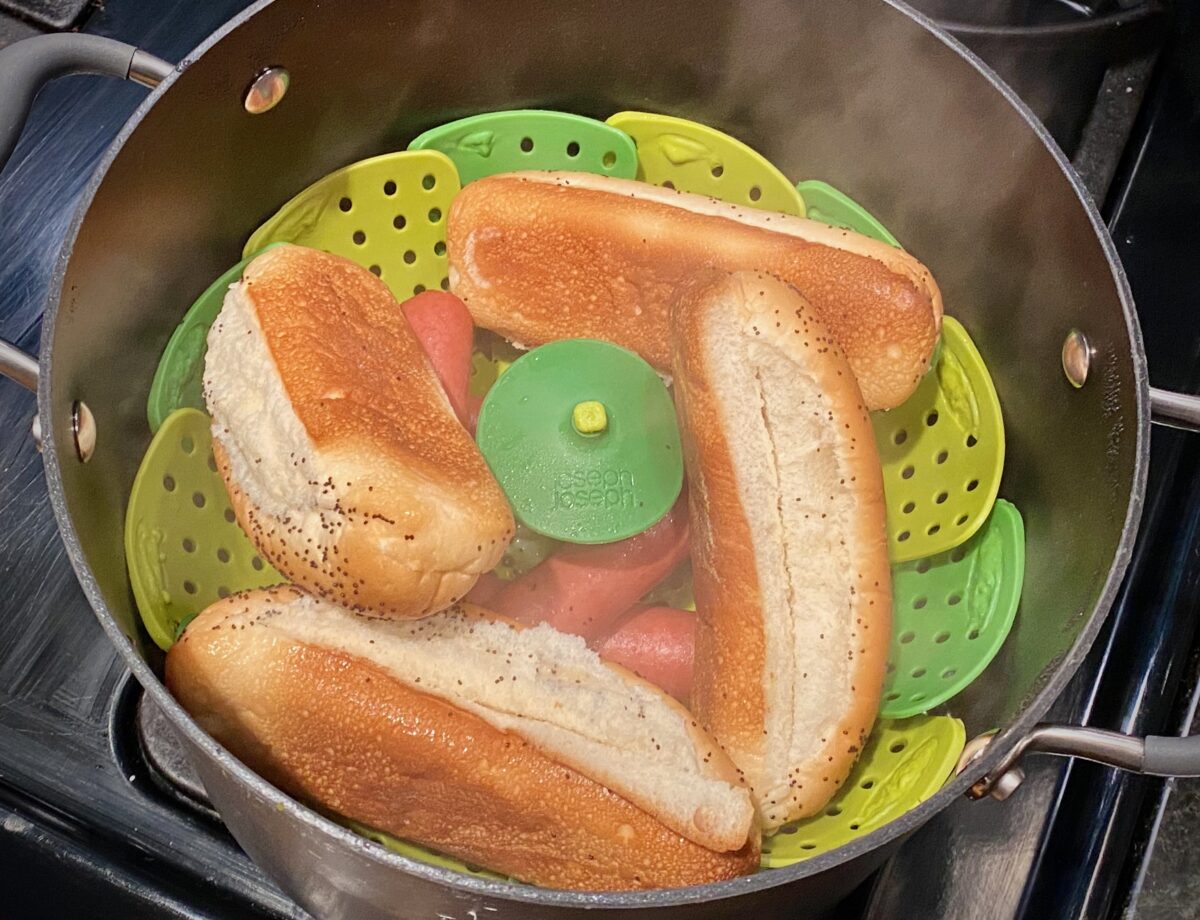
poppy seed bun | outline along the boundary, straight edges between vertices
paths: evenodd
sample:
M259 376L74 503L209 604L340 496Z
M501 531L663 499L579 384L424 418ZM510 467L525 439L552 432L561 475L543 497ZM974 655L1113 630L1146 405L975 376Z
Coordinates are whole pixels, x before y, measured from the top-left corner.
M684 292L674 308L672 335L676 395L689 479L694 589L698 616L693 710L747 776L767 830L818 812L846 779L877 715L890 636L891 598L881 469L867 413L850 367L806 300L783 281L746 272L707 278Z
M894 408L911 394L926 371L941 327L941 294L928 269L905 251L852 232L806 219L769 212L638 182L577 173L525 172L491 176L468 184L455 198L448 217L447 238L452 290L465 301L477 324L530 347L560 338L591 337L606 339L636 351L660 371L669 372L668 317L676 291L706 266L724 270L761 270L781 277L802 292L846 354L870 410Z
M246 267L242 281L232 286L209 333L204 379L205 400L213 419L214 453L239 522L259 550L287 578L311 592L348 607L401 617L420 617L444 608L468 592L480 574L496 566L514 529L508 503L469 434L457 420L430 364L389 289L375 275L340 257L302 247L280 246L261 254Z
M194 620L167 656L167 685L199 723L237 756L278 786L331 812L537 884L593 890L681 886L732 877L757 867L758 833L750 797L727 758L681 706L657 689L616 666L607 665L580 640L541 626L525 629L466 604L419 621L390 620L346 610L288 588L251 591L219 601Z

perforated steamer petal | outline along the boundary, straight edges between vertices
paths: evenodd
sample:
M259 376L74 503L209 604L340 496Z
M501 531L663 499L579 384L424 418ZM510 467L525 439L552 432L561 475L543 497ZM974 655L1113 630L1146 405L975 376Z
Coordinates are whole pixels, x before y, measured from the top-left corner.
M261 558L237 522L213 456L209 415L186 407L168 416L150 443L134 481L126 513L124 539L128 570L138 610L151 637L164 651L172 645L181 627L207 606L230 593L283 583L287 580Z
M463 185L482 177L499 173L535 169L583 171L614 177L633 179L637 170L637 156L633 141L626 133L602 122L574 114L540 110L515 110L479 114L436 127L421 134L409 144L409 150L435 150L445 154L454 162Z
M453 162L437 151L409 151L382 155L354 163L322 178L291 199L249 237L242 255L254 254L274 242L288 242L327 251L355 261L380 277L400 301L428 289L449 289L444 225L451 202L461 187Z
M805 203L793 184L768 160L743 142L708 126L680 118L643 112L627 111L612 115L606 122L628 133L637 145L638 165L637 178L651 184L714 197L732 203L805 217Z

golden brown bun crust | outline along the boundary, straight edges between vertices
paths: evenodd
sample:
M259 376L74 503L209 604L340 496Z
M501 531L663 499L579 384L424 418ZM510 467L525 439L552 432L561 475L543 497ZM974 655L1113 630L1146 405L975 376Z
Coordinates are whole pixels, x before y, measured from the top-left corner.
M518 737L493 728L474 715L408 687L368 661L317 646L284 641L267 629L229 628L225 619L245 601L235 595L211 606L192 623L167 656L166 685L200 725L255 771L286 792L328 811L539 886L583 890L616 890L682 886L735 877L753 871L758 865L757 837L736 853L716 853L684 839L604 787L547 758Z
M870 422L852 373L836 344L802 296L778 279L749 271L732 275L714 272L685 289L674 308L672 336L674 381L689 482L694 590L699 617L692 709L751 779L768 830L821 810L847 777L877 716L891 630L891 588L881 470ZM767 666L763 600L750 524L739 489L738 473L716 395L705 343L714 311L726 311L736 303L754 337L788 355L827 395L831 411L827 423L836 440L839 471L827 489L843 488L853 495L855 513L842 538L856 551L849 561L854 573L845 592L831 599L829 615L849 622L844 646L820 650L847 667L850 695L811 757L790 763L785 777L756 775L765 752L764 725L773 679L764 673ZM806 674L797 674L807 705L824 713L838 703ZM803 599L792 616L810 619L819 615ZM824 552L818 539L799 551L810 558ZM804 641L818 642L818 625ZM782 504L793 500L791 494L779 496ZM814 492L822 483L804 484ZM799 636L806 624L793 626Z
M226 454L217 443L215 453L238 520L266 558L293 582L340 605L402 617L419 617L438 611L466 594L481 573L496 566L514 529L509 505L472 438L456 418L418 340L386 285L371 273L339 256L295 246L280 246L255 259L245 270L243 283L292 408L306 432L335 493L342 526L336 543L320 547L292 521L257 507L234 477Z
M700 347L705 324L700 306L710 294L705 282L720 283L720 275L706 274L696 284L683 288L674 314L672 373L687 472L694 598L698 616L691 706L703 725L744 768L753 772L745 760L758 761L763 741L766 703L763 676L766 643L761 612L763 603L753 557L750 526L741 504L733 463L718 406L707 385L707 365Z
M641 183L580 174L532 172L496 175L469 184L455 199L448 218L447 239L453 290L465 301L477 323L529 347L559 338L594 337L610 340L636 351L659 370L669 371L668 316L676 290L707 266L725 270L762 270L794 284L810 302L845 351L870 409L893 408L910 395L926 370L941 327L941 295L928 270L912 256L886 244L814 221L761 211Z

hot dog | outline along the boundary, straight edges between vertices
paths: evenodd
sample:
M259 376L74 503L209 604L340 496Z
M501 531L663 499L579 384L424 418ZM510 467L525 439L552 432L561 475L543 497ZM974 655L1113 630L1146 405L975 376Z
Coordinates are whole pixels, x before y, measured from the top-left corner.
M622 541L596 546L572 545L563 548L490 598L489 609L527 624L544 622L562 632L583 637L590 642L608 634L616 620L629 609L686 557L689 547L689 533L686 501L682 496L664 518L643 533Z
M493 571L482 574L475 585L462 600L490 609L493 601L510 583L498 577Z
M614 631L596 646L601 656L630 670L686 704L690 696L693 676L693 661L697 618L695 612L668 607L639 607L633 608L619 623Z
M428 357L459 420L470 430L474 430L468 395L468 382L474 333L474 325L469 312L461 300L452 294L439 291L427 291L416 295L400 305L422 348Z

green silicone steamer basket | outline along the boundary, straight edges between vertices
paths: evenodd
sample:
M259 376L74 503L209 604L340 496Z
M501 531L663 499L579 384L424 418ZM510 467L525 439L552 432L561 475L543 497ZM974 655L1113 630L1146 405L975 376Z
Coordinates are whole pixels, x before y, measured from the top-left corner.
M840 190L814 179L794 184L751 147L710 127L653 113L621 112L603 122L564 113L526 110L472 116L424 132L405 150L349 165L298 193L248 239L243 260L215 282L191 307L164 354L148 402L148 421L155 434L137 475L126 516L125 545L135 599L151 639L166 650L192 616L224 594L285 581L259 556L236 522L211 455L211 438L200 391L205 336L224 295L254 254L275 243L291 242L337 253L378 274L400 301L429 288L447 288L445 218L460 186L491 174L525 168L574 170L637 180L830 223L898 246L884 225ZM787 824L763 842L762 867L777 868L827 852L892 820L936 792L951 774L965 738L961 721L935 713L981 673L1002 645L1017 614L1024 566L1024 530L1018 509L997 497L1003 468L1004 436L1000 405L983 359L964 326L947 316L930 371L906 404L872 418L883 467L894 594L894 625L880 717L847 783L819 815ZM542 423L525 432L502 396L526 386L541 349L519 356L506 347L473 356L472 394L486 398L480 422L498 440L526 437L593 449L625 424L621 394L602 388L556 393ZM533 512L521 528L533 550L509 561L523 570L557 545L550 537L600 543L649 527L657 510L623 518L621 524L550 524ZM350 821L357 832L411 858L475 875L499 876ZM652 504L668 506L678 490L671 463ZM672 602L687 607L691 589L675 576L669 587ZM670 400L652 373L638 399ZM593 407L576 416L576 407L595 402L605 409L600 428ZM657 449L662 457L678 449L677 432ZM507 463L520 462L510 442Z

